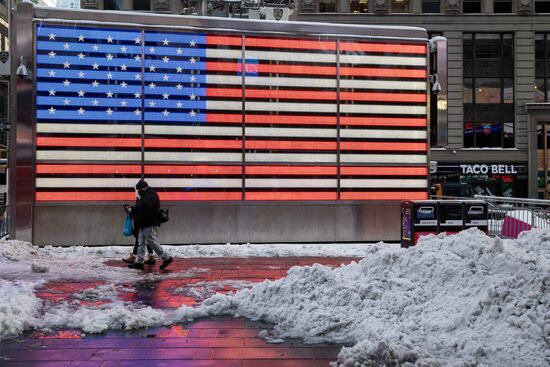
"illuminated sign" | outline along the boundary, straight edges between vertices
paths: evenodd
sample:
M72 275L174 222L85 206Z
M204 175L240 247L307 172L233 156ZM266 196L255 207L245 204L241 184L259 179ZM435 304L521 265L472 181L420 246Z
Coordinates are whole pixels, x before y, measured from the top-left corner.
M514 165L502 164L462 164L460 166L462 170L462 174L504 174L513 175L518 173L516 168Z

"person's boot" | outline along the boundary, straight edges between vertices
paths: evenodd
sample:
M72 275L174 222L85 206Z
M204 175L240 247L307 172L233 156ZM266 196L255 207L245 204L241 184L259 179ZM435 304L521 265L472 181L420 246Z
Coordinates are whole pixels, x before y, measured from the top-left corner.
M155 255L151 253L150 255L149 253L147 260L146 259L145 264L152 265L154 265L156 262Z
M130 254L128 258L122 259L122 261L128 264L134 264L136 259L136 256L134 254Z
M164 260L162 264L160 265L160 269L162 270L166 268L168 265L174 261L173 257L169 257L168 259Z
M144 265L143 263L139 263L135 262L135 263L128 265L128 268L142 270L144 270Z

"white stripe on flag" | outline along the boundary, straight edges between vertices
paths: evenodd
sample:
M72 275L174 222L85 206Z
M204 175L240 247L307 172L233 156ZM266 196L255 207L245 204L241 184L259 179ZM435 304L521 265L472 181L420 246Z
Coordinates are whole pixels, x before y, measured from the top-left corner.
M414 57L392 56L377 56L367 55L342 54L340 57L340 64L361 64L384 65L392 65L415 66L426 66L426 57Z
M341 138L361 138L368 139L372 138L389 139L426 139L427 135L425 131L413 130L383 130L375 129L341 129L340 134Z
M272 128L250 127L246 127L245 132L246 136L271 137L304 137L327 138L337 138L337 131L336 129L294 128Z
M426 91L427 86L425 82L405 81L392 81L372 80L352 79L348 79L342 78L340 81L341 88L369 89L392 90L405 90ZM399 94L395 94L396 101L399 97Z
M36 159L39 161L54 160L62 160L73 161L77 160L86 161L141 161L141 152L137 151L81 151L59 150L37 150L36 155Z
M343 188L427 188L427 180L419 179L340 179L340 186Z
M58 133L81 134L122 134L141 135L141 124L134 125L120 124L121 125L113 124L74 124L66 123L68 124L60 123L36 123L36 133Z
M105 188L109 187L126 188L132 188L135 184L135 178L39 178L36 179L36 187L41 188L52 188L56 187L63 188ZM202 188L214 188L218 187L231 188L240 188L242 183L242 178L231 179L225 178L193 178L189 179L185 178L175 178L171 179L147 179L148 183L153 187L187 188L191 187Z
M158 152L145 150L145 161L150 162L189 162L242 162L242 153L218 153L196 152Z
M426 106L413 106L391 105L381 105L347 104L341 104L340 107L341 112L346 113L354 113L377 114L389 114L418 115L422 115L426 114Z
M242 136L242 128L240 127L205 126L186 126L164 125L156 125L145 125L145 134L170 135L184 135L221 136Z
M245 158L246 162L298 162L306 163L304 162L319 163L336 163L337 159L336 154L305 154L283 153L246 153Z
M337 188L337 179L253 179L247 178L245 181L245 187L248 188Z
M247 60L252 59L276 61L289 61L300 62L323 63L330 63L334 64L338 61L335 53L314 53L294 52L272 51L245 50L245 57Z
M411 155L389 154L347 154L343 153L339 155L342 163L372 163L376 164L389 163L412 164L423 164L427 163L427 155ZM396 143L396 150L398 147Z

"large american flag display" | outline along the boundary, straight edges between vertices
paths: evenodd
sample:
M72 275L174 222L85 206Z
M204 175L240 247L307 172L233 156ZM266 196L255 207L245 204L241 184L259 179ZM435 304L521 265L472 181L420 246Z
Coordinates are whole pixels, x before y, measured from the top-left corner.
M42 23L36 26L36 201L127 201L135 199L133 187L142 175L159 193L161 199L170 201L233 200L406 200L427 198L427 44L320 37L285 38L278 36L219 33L174 32L111 28L72 27Z

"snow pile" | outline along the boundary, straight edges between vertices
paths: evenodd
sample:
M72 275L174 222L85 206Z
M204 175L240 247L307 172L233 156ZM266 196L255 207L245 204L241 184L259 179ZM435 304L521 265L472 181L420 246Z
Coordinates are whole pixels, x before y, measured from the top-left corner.
M15 336L26 330L32 329L36 323L42 303L33 293L34 287L38 284L26 282L11 282L0 279L0 340L9 337Z
M286 278L274 282L266 281L250 289L241 290L234 295L215 295L196 308L182 306L175 315L181 320L223 314L234 314L275 323L278 337L298 337L310 342L355 342L356 346L340 351L338 366L474 366L484 364L490 366L541 366L550 363L550 236L550 231L539 230L525 234L517 241L503 241L488 237L475 228L452 236L441 235L424 237L415 248L394 250L381 246L371 247L368 255L359 262L333 269L322 265L291 268Z
M114 329L117 330L128 330L147 327L161 326L167 323L166 318L166 314L161 310L156 310L148 306L144 307L126 303L119 302L102 305L98 307L79 307L78 303L72 303L64 302L58 306L50 309L43 315L37 327L44 329L68 328L81 330L87 333L100 333L106 330Z
M81 300L93 301L98 300L108 300L115 299L118 295L117 287L113 284L106 284L95 287L85 289L73 295L74 298Z
M31 258L39 253L39 248L27 242L15 240L6 241L4 240L0 240L0 262L11 261L19 261L25 259Z

